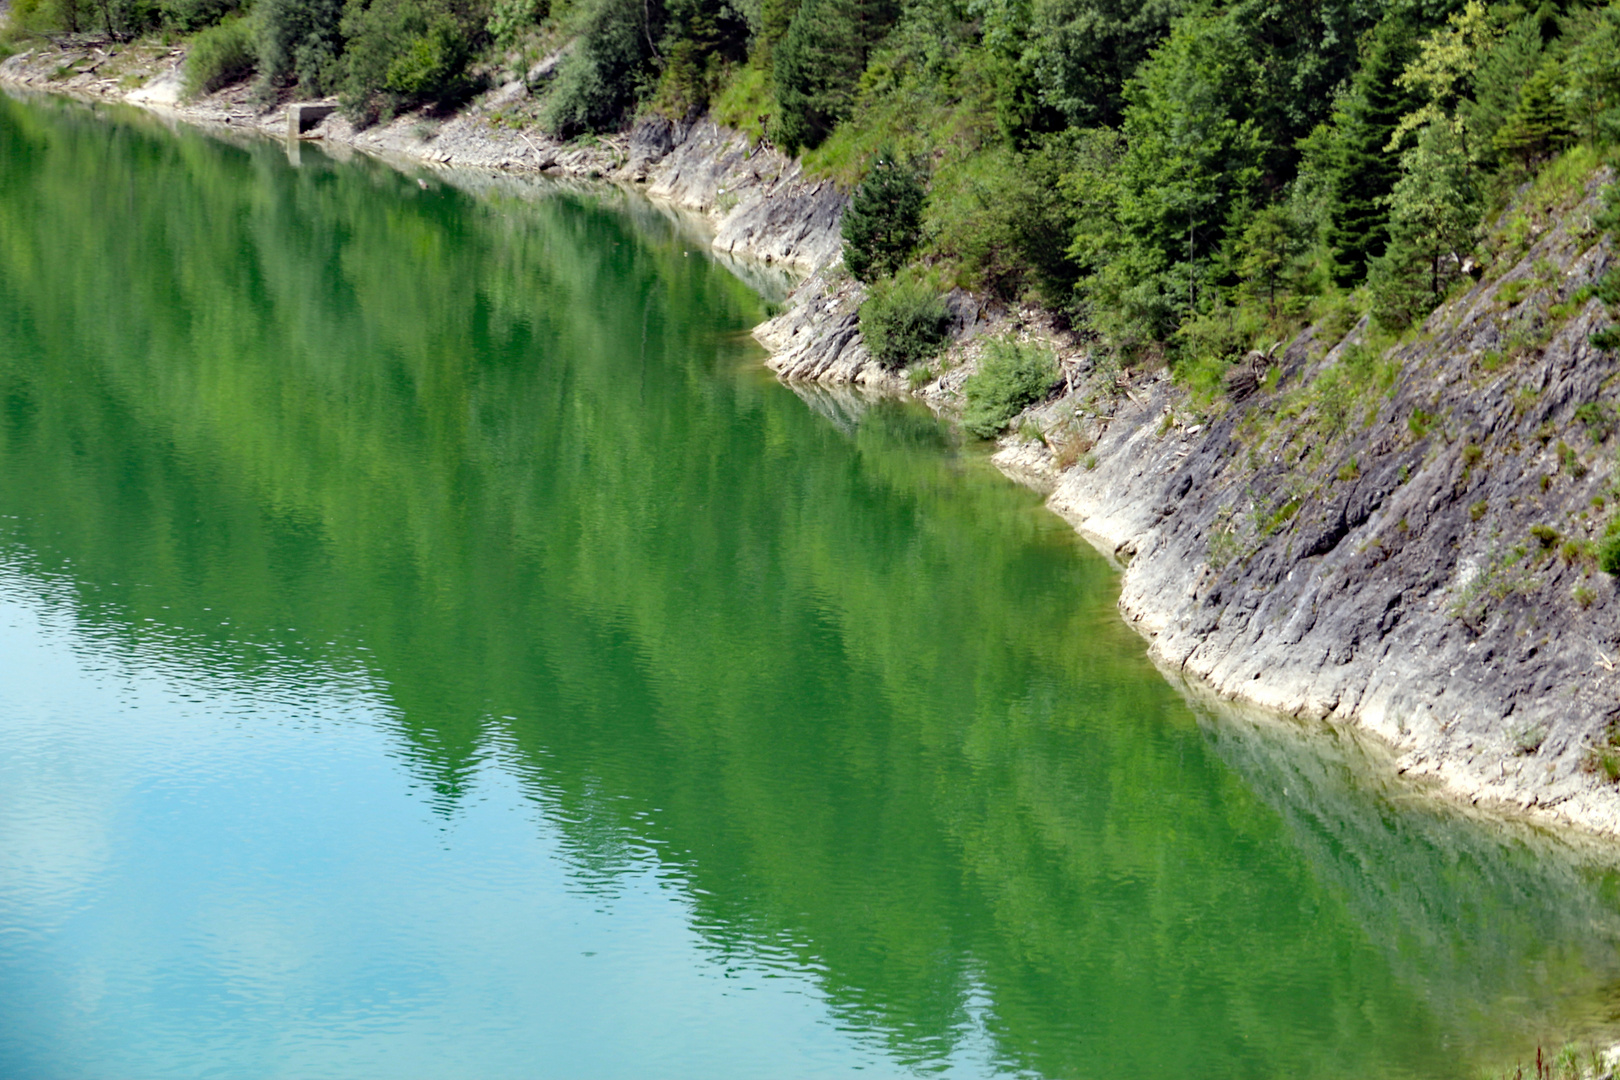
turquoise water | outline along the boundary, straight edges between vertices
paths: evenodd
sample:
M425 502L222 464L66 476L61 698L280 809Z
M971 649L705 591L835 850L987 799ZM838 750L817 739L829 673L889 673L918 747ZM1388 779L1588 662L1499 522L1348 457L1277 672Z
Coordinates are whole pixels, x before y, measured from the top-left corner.
M1343 738L1194 708L1157 673L1114 611L1118 580L1069 530L918 409L788 390L765 377L748 333L764 301L670 217L613 191L388 168L170 129L149 118L0 96L0 1075L20 1078L267 1077L1360 1076L1463 1076L1556 1034L1599 1032L1615 1013L1620 906L1611 862L1521 829L1470 821L1408 793Z

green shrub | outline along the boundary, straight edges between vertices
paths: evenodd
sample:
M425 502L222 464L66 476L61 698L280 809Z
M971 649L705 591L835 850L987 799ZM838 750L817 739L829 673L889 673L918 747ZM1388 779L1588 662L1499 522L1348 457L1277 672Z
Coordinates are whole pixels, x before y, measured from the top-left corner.
M296 83L304 92L315 95L325 95L337 89L342 79L343 40L340 29L344 8L343 0L256 0L255 13L260 25L257 44L259 74L265 88L273 88Z
M225 16L241 7L237 0L160 0L159 5L164 26L188 33L219 23Z
M1610 270L1591 284L1591 295L1597 297L1606 307L1611 310L1620 305L1620 273Z
M1387 253L1369 262L1368 285L1371 314L1381 327L1391 330L1403 330L1427 316L1436 307L1437 299L1430 285L1430 276L1421 264L1409 259L1401 260Z
M1496 295L1497 302L1507 307L1515 306L1521 302L1524 296L1534 286L1530 280L1521 278L1505 282L1499 286Z
M1074 192L1093 190L1093 179L1113 167L1120 143L1116 132L1058 132L1019 152L1008 146L984 150L970 157L945 156L930 187L928 243L960 268L963 282L1011 301L1032 292L1053 309L1073 309L1076 300L1075 287L1082 266L1069 252L1082 219ZM1111 235L1115 230L1111 222L1104 226ZM951 138L947 127L941 137Z
M1574 417L1585 426L1593 443L1603 443L1614 431L1617 424L1616 410L1606 402L1595 401L1585 403L1576 409Z
M1338 361L1322 372L1310 388L1309 395L1315 406L1315 423L1328 437L1337 438L1356 415L1368 418L1374 388L1388 393L1394 386L1399 374L1398 364L1381 360L1378 347L1365 343L1357 343L1346 348Z
M455 0L349 0L340 27L346 40L343 101L350 114L368 118L379 110L388 114L421 100L452 101L466 96L473 88L467 77L467 65L484 31L483 11L463 7Z
M1026 407L1044 398L1058 377L1057 363L1049 349L1038 345L1020 343L1010 337L987 341L979 370L966 381L964 388L966 403L962 422L970 432L983 438L991 438L1001 431L1011 419Z
M919 243L927 195L922 172L915 166L898 161L892 149L885 148L878 156L865 179L855 191L842 220L843 254L845 265L857 279L868 282L896 273Z
M544 128L564 139L588 132L599 132L618 126L633 109L640 91L652 82L650 39L653 30L647 23L649 8L637 0L599 0L588 9L574 49L561 66L555 86L547 98L541 117Z
M256 25L252 19L238 17L229 19L200 33L194 38L184 66L184 90L187 98L210 93L245 77L254 70L256 62Z
M930 359L939 352L948 339L951 317L938 293L927 282L898 279L877 284L861 307L859 316L861 336L871 354L885 369L896 370Z
M1615 518L1608 526L1598 552L1598 566L1604 573L1620 577L1620 518Z
M504 48L510 48L518 43L526 32L533 28L550 13L549 0L493 0L488 26L495 43Z
M1217 304L1205 312L1191 315L1183 321L1172 339L1173 363L1176 367L1205 359L1218 361L1223 372L1226 365L1243 357L1252 346L1262 341L1268 328L1263 311L1227 304Z
M1560 440L1557 445L1556 451L1560 465L1560 469L1578 479L1583 478L1589 470L1587 466L1582 462L1578 453L1564 441Z

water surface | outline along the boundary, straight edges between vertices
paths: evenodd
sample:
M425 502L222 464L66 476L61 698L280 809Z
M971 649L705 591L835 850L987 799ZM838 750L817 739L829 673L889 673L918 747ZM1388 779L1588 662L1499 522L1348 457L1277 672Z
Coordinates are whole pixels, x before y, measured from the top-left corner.
M1196 710L1153 669L1115 613L1116 577L1066 529L918 410L789 390L765 378L748 333L764 301L666 215L615 192L343 163L57 103L0 98L0 1073L7 1077L811 1077L825 1075L1094 1077L1462 1076L1551 1032L1601 1030L1620 999L1620 901L1610 863L1525 830L1471 822L1390 784L1345 740Z

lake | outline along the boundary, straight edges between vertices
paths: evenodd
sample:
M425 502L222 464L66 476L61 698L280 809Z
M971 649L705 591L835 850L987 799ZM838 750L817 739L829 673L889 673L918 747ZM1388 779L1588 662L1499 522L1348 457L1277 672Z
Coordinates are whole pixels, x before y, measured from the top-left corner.
M1387 761L1352 737L1198 703L1166 680L1116 613L1116 571L925 409L778 385L747 331L767 315L771 283L713 260L689 225L630 194L561 182L421 171L209 135L138 114L0 95L0 1076L23 1078L284 1078L1337 1077L1470 1077L1550 1038L1607 1034L1620 1014L1620 877L1611 851L1463 814L1398 783Z

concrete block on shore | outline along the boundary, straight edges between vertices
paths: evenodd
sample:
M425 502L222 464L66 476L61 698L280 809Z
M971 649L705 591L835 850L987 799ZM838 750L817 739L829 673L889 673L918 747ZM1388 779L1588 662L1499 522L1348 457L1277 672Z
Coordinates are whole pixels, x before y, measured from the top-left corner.
M288 106L287 115L287 134L289 139L299 139L304 132L315 126L336 111L336 106L328 104L293 104Z

